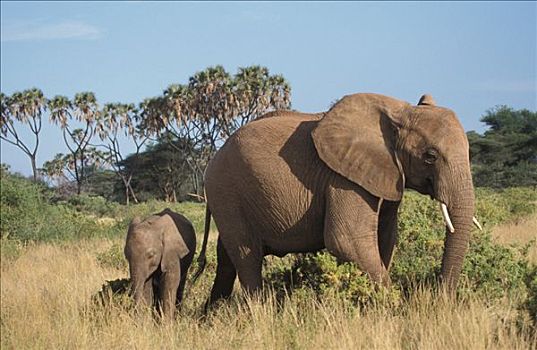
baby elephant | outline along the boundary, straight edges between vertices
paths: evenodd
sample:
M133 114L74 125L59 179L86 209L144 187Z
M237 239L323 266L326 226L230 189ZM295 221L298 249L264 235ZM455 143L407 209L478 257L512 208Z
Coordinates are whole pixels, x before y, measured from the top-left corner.
M192 261L196 245L195 233L192 224L183 216L167 208L161 212L151 216L142 222L137 216L133 219L129 227L124 252L129 264L132 287L132 291L136 304L154 305L157 309L161 309L165 318L173 318L176 306L181 302L188 269Z

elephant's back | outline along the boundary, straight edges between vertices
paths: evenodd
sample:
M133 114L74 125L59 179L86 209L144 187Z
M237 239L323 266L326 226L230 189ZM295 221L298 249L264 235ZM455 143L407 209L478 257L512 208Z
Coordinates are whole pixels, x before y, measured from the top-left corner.
M230 216L232 211L239 215L243 215L261 236L262 241L272 252L281 253L285 250L303 251L322 248L322 237L304 239L304 234L323 236L320 232L311 231L311 227L322 228L322 205L324 193L317 188L323 186L329 172L317 155L311 137L311 133L318 123L320 116L288 112L284 114L269 116L255 121L238 130L215 155L206 172L206 188L209 206L218 225L219 215L225 220L224 212ZM287 238L283 242L282 234ZM312 246L305 247L305 242ZM285 246L279 247L284 242Z
M284 176L293 166L297 166L313 156L314 146L311 137L311 133L319 121L319 116L292 112L271 112L265 116L244 126L231 135L223 146L215 155L207 167L205 178L206 185L211 186L213 182L222 183L223 178L228 180L241 178L247 181L249 177L263 178L268 175L272 177L275 175Z

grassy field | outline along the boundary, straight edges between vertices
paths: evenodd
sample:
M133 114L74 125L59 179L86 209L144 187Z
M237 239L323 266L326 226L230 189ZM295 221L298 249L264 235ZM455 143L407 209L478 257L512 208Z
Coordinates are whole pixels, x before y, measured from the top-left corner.
M510 244L525 244L525 243L537 240L537 214L534 214L527 217L522 218L513 222L502 223L493 228L492 234L496 242L503 245ZM534 264L537 264L537 245L533 244L529 250L528 255L528 260Z
M196 285L187 287L185 302L175 322L163 323L147 312L134 312L127 297L115 296L104 306L94 302L93 298L107 280L128 277L127 266L122 254L126 224L135 215L145 215L166 207L166 203L154 202L128 208L116 205L106 210L97 211L84 205L78 206L76 220L84 221L93 232L70 233L61 239L56 235L43 234L41 239L17 239L15 231L2 239L1 262L1 349L54 348L68 349L179 348L234 349L238 348L299 349L536 349L535 320L537 287L536 246L537 219L533 204L537 197L533 189L514 189L502 193L486 190L478 191L477 215L486 227L482 234L475 231L458 298L448 298L426 282L428 276L437 272L441 250L438 243L443 236L443 225L435 204L423 197L412 193L405 195L400 224L401 237L395 255L392 276L397 285L390 297L380 297L355 268L336 266L325 254L310 258L309 264L293 270L298 260L292 257L266 259L265 278L274 289L268 289L264 301L245 299L236 284L234 297L204 318L201 309L211 286L215 268L214 231L209 248L208 267ZM193 220L201 243L204 205L187 203L172 206ZM291 289L285 289L285 276L302 270L302 280ZM402 276L412 275L418 283L408 284ZM313 267L322 278L308 278ZM46 222L39 226L46 233Z

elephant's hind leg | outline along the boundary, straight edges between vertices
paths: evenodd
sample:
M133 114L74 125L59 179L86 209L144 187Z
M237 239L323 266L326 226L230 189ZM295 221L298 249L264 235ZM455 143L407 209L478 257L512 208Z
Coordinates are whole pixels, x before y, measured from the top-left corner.
M217 301L224 298L228 298L231 294L236 276L237 275L236 270L220 238L219 237L217 245L217 270L210 296L205 306L205 310L206 310Z
M246 293L253 294L259 291L262 286L262 276L261 272L263 257L263 249L256 234L251 233L253 230L244 217L243 212L238 206L229 205L222 210L213 210L213 215L220 233L218 245L218 251L222 256L222 262L223 266L233 266L233 280L237 273L242 287ZM225 277L222 277L221 285L224 285L224 281ZM231 293L232 284L229 284L229 290ZM230 271L224 273L231 275ZM219 260L218 266L222 265ZM215 278L215 288L217 281ZM231 221L229 218L235 218ZM231 199L229 202L234 203Z

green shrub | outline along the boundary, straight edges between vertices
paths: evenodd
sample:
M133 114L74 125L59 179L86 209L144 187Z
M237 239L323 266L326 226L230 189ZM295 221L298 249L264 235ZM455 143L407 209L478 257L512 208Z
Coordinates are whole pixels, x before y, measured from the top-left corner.
M525 293L526 287L525 278L530 269L530 266L527 259L527 248L518 246L505 246L493 243L489 230L481 232L475 232L470 243L469 252L464 261L461 285L459 289L460 293L479 293L485 296L489 299L497 299L503 296L508 296L512 299L516 299L520 297Z
M40 185L32 183L26 179L11 175L6 172L2 172L0 179L0 212L1 216L0 225L0 233L2 238L19 238L23 239L31 236L45 224L46 214L43 212L43 208L46 204L42 194L42 189Z
M103 268L110 268L119 270L124 271L128 271L128 264L123 251L123 246L118 244L113 244L110 248L103 252L97 255L97 260Z
M325 251L313 254L302 254L293 259L291 266L284 264L273 263L269 268L265 276L266 283L282 297L282 293L302 293L309 296L308 290L320 298L337 298L355 305L363 305L369 303L381 303L398 304L400 300L400 294L398 288L391 288L387 289L373 285L368 277L352 263L338 263L334 257Z
M480 188L476 189L476 215L484 225L492 226L507 221L514 221L531 214L535 212L535 203L537 200L537 189L530 187L522 187L518 188L508 188L501 190L495 190L484 188Z
M267 258L264 271L267 284L280 293L291 292L297 295L337 296L355 305L374 302L398 303L400 292L412 291L417 284L435 282L439 274L445 234L445 228L437 203L414 192L406 192L399 213L399 239L395 250L390 272L393 288L386 290L375 288L360 270L352 264L338 264L334 258L326 252L296 256L289 256L283 259ZM146 217L168 207L186 216L193 223L199 238L203 231L206 205L198 203L167 203L155 200L128 206L112 204L100 197L77 196L65 203L50 204L45 187L31 182L25 179L2 172L0 201L1 207L0 234L2 238L2 257L16 257L27 241L47 241L74 240L84 238L124 236L130 222L134 216ZM497 245L491 238L491 227L499 223L515 220L534 212L537 199L537 190L530 188L511 188L500 191L485 189L476 189L476 215L485 227L483 232L473 230L469 251L463 265L459 294L464 295L471 293L481 294L492 300L506 295L518 301L525 299L524 307L534 314L537 308L537 296L536 268L527 262L524 247ZM127 264L120 245L116 244L96 257L103 267L126 270ZM216 261L214 242L210 242L207 270L202 283L209 289L212 282L209 275L214 273ZM95 216L104 216L112 218L111 223L104 225Z
M101 217L105 216L109 216L119 205L115 202L111 202L100 196L90 196L86 194L79 195L70 197L67 202L69 206L77 210L77 211L95 215Z
M109 227L99 224L95 217L76 210L68 204L49 204L46 192L46 188L41 185L33 183L29 180L12 175L3 171L0 180L1 191L0 200L0 234L2 238L7 238L23 241L52 241L99 237L106 237L117 235L118 226Z

